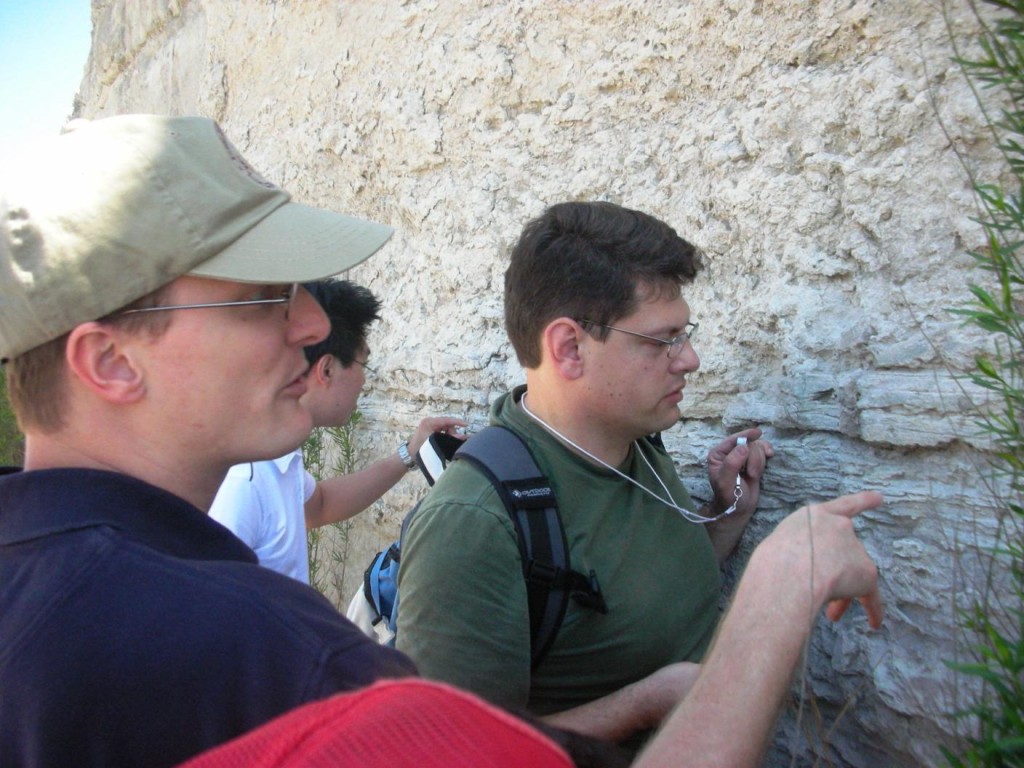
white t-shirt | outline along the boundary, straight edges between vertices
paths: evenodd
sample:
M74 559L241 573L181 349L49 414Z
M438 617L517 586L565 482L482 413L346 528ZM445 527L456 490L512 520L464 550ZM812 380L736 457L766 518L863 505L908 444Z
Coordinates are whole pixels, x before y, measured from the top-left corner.
M257 554L260 564L306 583L310 582L304 506L315 490L316 481L304 468L301 449L277 459L235 465L229 471L217 494L209 513L212 518L227 527Z

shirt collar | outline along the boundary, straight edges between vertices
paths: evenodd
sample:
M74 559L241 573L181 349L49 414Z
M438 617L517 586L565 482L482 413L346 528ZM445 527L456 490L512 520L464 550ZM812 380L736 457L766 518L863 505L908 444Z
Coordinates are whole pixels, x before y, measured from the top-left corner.
M191 559L229 559L257 562L255 554L229 531L188 502L164 490L127 475L92 469L46 469L0 475L0 545L9 545L45 536L102 526L111 527L170 555Z
M297 460L302 462L302 451L300 449L273 460L272 461L282 475L286 473L293 462Z

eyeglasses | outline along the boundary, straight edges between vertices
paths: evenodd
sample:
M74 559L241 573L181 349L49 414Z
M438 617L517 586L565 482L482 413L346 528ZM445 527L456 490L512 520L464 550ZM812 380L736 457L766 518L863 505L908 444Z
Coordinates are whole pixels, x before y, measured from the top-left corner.
M362 361L354 358L353 362L363 367L363 368L368 379L376 376L376 370L368 365L367 361Z
M667 357L672 358L678 357L687 341L691 341L699 326L699 323L687 323L683 332L676 336L667 340L605 324L598 323L585 319L576 319L579 324L586 326L595 326L628 334L667 346Z
M282 295L277 298L267 298L217 302L147 307L130 309L117 313L118 316L149 312L172 310L223 307L232 307L254 305L264 305L285 304L285 319L288 319L291 308L301 286L296 282L286 287L280 288ZM278 286L271 286L268 290L275 290Z

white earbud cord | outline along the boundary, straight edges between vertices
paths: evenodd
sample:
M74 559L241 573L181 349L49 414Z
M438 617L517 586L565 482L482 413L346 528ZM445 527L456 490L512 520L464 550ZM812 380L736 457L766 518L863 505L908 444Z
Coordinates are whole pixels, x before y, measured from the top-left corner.
M705 524L713 522L734 512L742 492L738 476L734 503L720 514L708 518L678 505L667 487L634 440L634 448L661 486L668 497L668 501L633 478L617 469L580 446L536 415L527 407L525 392L520 402L524 412L552 435L591 460L631 483L666 506L678 512L688 521L697 524Z

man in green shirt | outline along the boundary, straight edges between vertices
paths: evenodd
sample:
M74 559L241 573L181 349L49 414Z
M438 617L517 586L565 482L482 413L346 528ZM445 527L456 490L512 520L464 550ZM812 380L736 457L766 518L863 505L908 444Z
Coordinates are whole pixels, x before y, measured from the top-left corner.
M720 590L718 567L733 549L756 506L761 475L772 450L755 428L730 436L712 451L707 462L714 500L697 511L656 435L677 423L686 375L700 366L690 338L696 327L682 292L700 267L695 249L661 220L608 203L561 203L528 224L512 254L505 285L505 324L528 383L496 401L490 419L516 432L527 443L557 498L574 571L595 572L608 613L572 601L549 652L531 669L528 605L514 526L490 482L466 461L451 465L412 519L404 538L397 642L426 676L451 682L504 706L526 708L565 728L620 741L657 725L689 689L717 625Z

